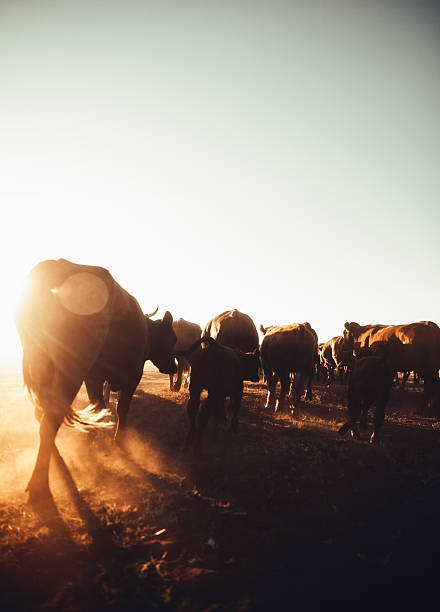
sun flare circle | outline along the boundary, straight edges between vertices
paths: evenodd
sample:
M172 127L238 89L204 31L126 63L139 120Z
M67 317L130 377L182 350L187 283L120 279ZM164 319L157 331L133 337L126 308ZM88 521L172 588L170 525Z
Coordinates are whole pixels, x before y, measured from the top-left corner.
M58 287L52 290L59 298L64 307L74 314L81 315L89 315L97 313L104 309L107 304L109 297L109 292L107 286L103 280L97 276L89 273L84 272L73 275L69 277Z

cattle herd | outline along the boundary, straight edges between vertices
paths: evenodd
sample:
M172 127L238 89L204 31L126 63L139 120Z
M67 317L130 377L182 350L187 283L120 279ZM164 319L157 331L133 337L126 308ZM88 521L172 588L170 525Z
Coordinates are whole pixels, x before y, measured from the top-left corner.
M203 330L196 324L181 319L174 321L169 311L158 321L143 313L136 299L121 287L105 268L76 264L62 259L41 262L30 272L28 290L17 316L17 325L23 349L23 380L34 401L40 425L40 446L28 489L31 502L51 497L49 486L49 463L58 429L63 422L100 427L115 426L105 417L109 414L103 392L106 387L118 392L116 441L123 444L130 402L142 376L144 364L148 359L163 373L170 375L170 389L177 392L183 384L190 387L187 408L189 420L187 443L199 454L202 450L203 432L209 419L213 418L215 425L226 418L225 400L229 397L230 429L236 431L244 381L264 381L267 387L266 409L299 413L302 401L311 399L313 379L318 378L332 384L336 377L347 385L348 419L338 431L341 436L349 432L359 439L358 419L365 426L369 408L374 406L374 428L370 440L375 441L381 427L393 382L401 371L403 385L411 371L423 384L423 402L440 419L439 386L440 351L440 329L434 322L422 321L406 325L361 325L353 322L344 324L343 333L321 344L309 322L260 327L263 337L261 343L255 324L249 316L236 310L226 311L209 321ZM84 382L93 409L77 410L71 405ZM202 391L207 391L207 400L201 401Z

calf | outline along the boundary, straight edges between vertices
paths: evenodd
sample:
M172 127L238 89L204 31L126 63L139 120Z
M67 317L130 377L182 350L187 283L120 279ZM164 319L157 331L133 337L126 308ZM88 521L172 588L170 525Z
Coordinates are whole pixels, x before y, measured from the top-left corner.
M249 380L257 383L259 379L259 354L258 350L248 353L221 345L211 338L206 338L201 339L185 352L191 366L189 390L190 395L187 405L187 410L189 418L189 430L186 442L187 446L192 445L196 454L201 454L203 432L212 415L218 421L220 417L225 415L224 405L226 397L230 397L230 410L232 414L229 430L236 431L238 426L238 414L241 404L243 392L243 380ZM208 397L205 403L200 406L200 397L203 390L208 391ZM200 347L201 342L208 344L204 348Z
M367 411L374 403L374 430L370 437L370 443L374 442L384 422L385 409L388 402L393 379L393 372L387 360L387 355L381 352L380 347L376 347L376 351L372 349L368 355L364 349L362 356L355 359L348 385L348 410L349 420L343 424L339 430L339 434L343 436L350 430L354 438L360 439L359 431L356 423L362 412L361 425L366 426Z

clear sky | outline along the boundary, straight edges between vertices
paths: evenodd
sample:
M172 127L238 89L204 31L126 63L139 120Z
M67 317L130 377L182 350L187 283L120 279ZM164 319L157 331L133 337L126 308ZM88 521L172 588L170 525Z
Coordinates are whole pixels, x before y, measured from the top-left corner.
M440 323L440 42L439 13L434 2L335 0L210 1L4 0L0 3L0 170L2 293L0 354L18 349L12 315L21 282L39 260L63 258L108 268L119 283L136 296L145 312L158 306L203 326L210 317L234 307L251 315L257 326L309 320L323 341L341 333L344 321L398 323L430 318Z

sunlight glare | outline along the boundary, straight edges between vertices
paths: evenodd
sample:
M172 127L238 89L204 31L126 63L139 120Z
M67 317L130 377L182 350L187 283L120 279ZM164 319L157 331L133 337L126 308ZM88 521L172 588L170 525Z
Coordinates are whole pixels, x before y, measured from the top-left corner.
M73 275L67 278L60 287L51 289L52 292L58 295L60 300L64 307L75 314L84 315L90 315L99 312L105 308L109 298L109 294L105 281L94 275L86 272Z

